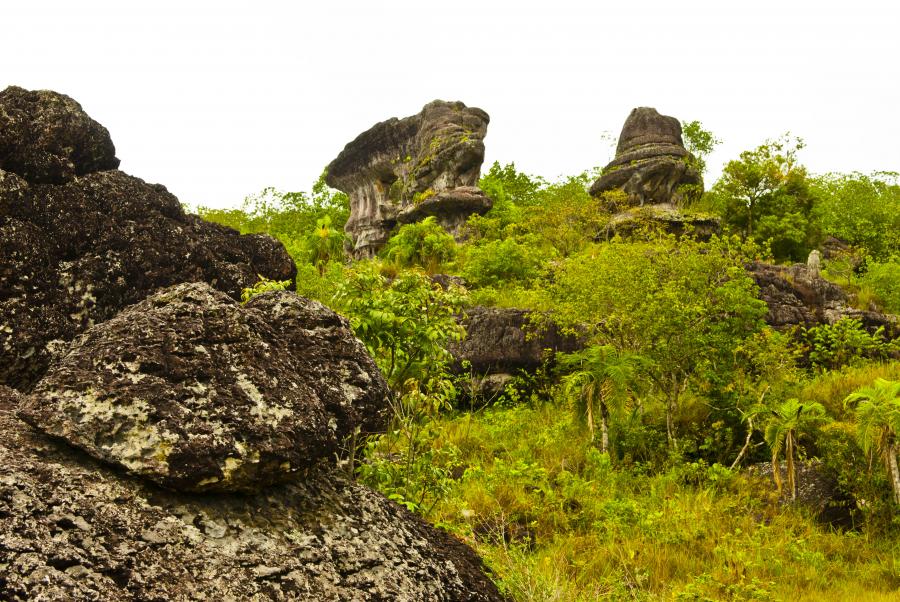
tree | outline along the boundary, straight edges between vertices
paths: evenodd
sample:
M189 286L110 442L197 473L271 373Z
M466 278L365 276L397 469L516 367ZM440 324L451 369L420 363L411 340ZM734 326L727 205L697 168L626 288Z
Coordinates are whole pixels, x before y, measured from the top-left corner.
M399 389L408 378L415 378L422 383L444 372L451 357L447 348L450 343L461 339L466 334L455 318L467 301L464 290L453 285L446 291L419 269L402 270L390 279L381 274L379 263L366 261L356 264L346 272L347 276L336 292L333 300L338 311L347 316L355 333L364 343L392 388Z
M671 448L677 448L675 423L681 398L690 385L726 379L730 371L736 368L734 349L747 337L762 328L767 306L756 297L756 286L743 268L749 250L734 239L714 239L707 243L668 236L639 243L614 242L596 245L562 262L547 287L548 301L546 308L557 323L571 331L586 332L596 344L607 345L648 358L645 374L665 400L667 437Z
M700 121L695 120L682 125L682 131L683 139L686 149L694 156L695 166L702 175L706 172L706 158L721 141L713 135L713 133L705 129Z
M632 386L637 372L644 362L640 356L626 352L620 352L611 345L592 346L574 354L560 354L557 358L560 369L568 373L563 380L566 394L579 400L584 405L584 412L591 435L594 440L595 407L599 409L601 424L601 451L607 453L609 449L609 422L611 405L617 410L625 400Z
M327 215L317 220L314 232L308 236L307 243L310 263L318 269L319 276L322 277L329 262L334 259L340 258L343 254L345 239L343 232L331 227L331 217Z
M764 438L772 453L771 460L773 472L773 478L780 496L783 486L779 461L783 452L786 460L786 473L792 501L796 501L796 459L799 445L798 438L801 433L816 423L825 421L826 417L825 409L820 403L814 402L801 403L795 397L782 402L776 409L762 408L759 413L767 417L764 433Z
M891 482L895 503L900 504L900 470L897 459L898 447L898 435L900 435L900 381L890 381L879 378L874 381L872 385L861 388L847 397L844 402L846 408L856 403L855 415L857 427L857 440L866 454L875 453L882 457Z
M742 152L738 160L730 161L723 169L722 176L710 192L712 203L722 215L728 228L760 243L768 243L774 256L778 259L805 260L808 253L819 241L819 231L813 212L815 197L805 168L797 163L797 152L804 147L800 139L791 140L787 135L779 139L766 142L754 150Z
M423 221L403 225L394 236L390 238L382 253L384 257L402 267L420 266L430 273L436 272L440 265L454 258L456 254L456 244L454 238L443 229L434 216L428 216Z

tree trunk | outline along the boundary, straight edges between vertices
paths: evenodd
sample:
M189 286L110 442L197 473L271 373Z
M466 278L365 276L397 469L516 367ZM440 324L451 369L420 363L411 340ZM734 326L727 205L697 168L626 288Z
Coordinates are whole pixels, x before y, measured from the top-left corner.
M607 454L609 447L608 422L609 416L608 408L605 402L601 400L600 404L601 416L601 451Z
M892 442L888 448L888 458L889 469L893 490L895 503L900 504L900 468L898 468L897 455L897 445Z
M788 484L790 488L792 502L796 502L796 470L794 460L793 432L789 432L787 438L786 452L787 460L787 472Z
M591 442L593 442L595 437L594 421L593 414L593 400L589 398L586 401L587 421L589 429Z
M748 418L748 428L746 438L744 444L739 453L730 467L730 470L734 470L735 468L739 466L740 462L747 451L750 445L753 432L753 423L752 418Z
M782 482L780 470L780 466L777 455L773 453L771 461L773 471L772 475L774 480L779 498L781 497L782 489Z

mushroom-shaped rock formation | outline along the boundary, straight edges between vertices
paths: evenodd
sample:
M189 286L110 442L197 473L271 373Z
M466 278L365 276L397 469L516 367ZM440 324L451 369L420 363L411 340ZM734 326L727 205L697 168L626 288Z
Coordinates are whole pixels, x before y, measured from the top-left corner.
M275 280L293 280L297 269L281 244L266 235L244 235L185 213L177 198L160 185L152 185L114 169L118 164L107 130L95 122L69 97L50 91L30 92L14 87L0 92L0 383L27 392L43 374L60 342L69 340L92 324L109 319L122 308L139 301L158 288L184 282L203 281L236 298L261 275Z
M91 454L168 488L184 491L254 491L264 486L289 479L323 459L334 458L340 442L358 429L364 433L380 429L387 420L387 387L373 360L342 318L320 304L286 291L258 295L245 306L203 283L189 283L163 289L78 337L38 384L21 409L21 416L34 426Z
M459 102L436 101L427 104L419 114L401 119L393 118L377 124L351 141L327 168L326 183L350 195L351 213L345 228L353 240L354 254L359 257L372 256L386 243L393 227L398 223L411 223L433 214L442 226L455 235L459 235L461 226L470 215L486 213L492 205L490 200L477 186L484 155L484 138L489 120L487 113Z
M610 209L619 212L611 219L610 230L625 234L646 218L661 224L667 230L679 233L689 228L699 230L701 235L709 235L718 230L718 221L713 218L683 215L679 210L684 198L684 187L702 190L703 182L692 156L683 146L681 125L676 118L659 114L654 108L640 107L632 110L625 122L618 143L614 160L605 167L601 176L591 187L590 192L594 197L606 197L610 202ZM612 191L620 191L624 198L604 194Z
M20 394L0 384L0 568L0 599L12 602L38 600L98 601L197 600L266 600L301 601L362 600L474 602L500 602L502 598L472 550L443 531L434 528L387 498L351 481L342 471L325 465L314 469L307 479L270 487L261 493L197 495L169 491L119 473L29 427L14 416Z

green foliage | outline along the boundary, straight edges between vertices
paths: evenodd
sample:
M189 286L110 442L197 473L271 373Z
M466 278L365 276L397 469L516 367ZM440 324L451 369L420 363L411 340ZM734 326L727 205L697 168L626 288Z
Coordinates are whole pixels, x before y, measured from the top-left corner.
M271 280L258 274L259 281L251 287L242 289L241 300L244 305L254 297L265 292L274 291L287 290L290 285L290 281L281 281Z
M893 255L900 254L900 184L897 173L881 172L870 175L858 174L830 174L814 179L811 183L817 201L816 212L823 232L864 250L866 254L878 261L886 261Z
M885 359L900 348L899 340L888 341L882 326L873 333L868 333L858 319L845 317L833 324L824 324L804 330L804 336L809 346L809 360L813 367L820 369L833 369L870 359Z
M466 252L462 274L467 281L476 286L510 286L518 283L526 286L535 282L542 274L546 266L547 256L537 246L532 238L522 237L491 240L470 246Z
M320 277L323 277L330 261L342 258L345 240L344 232L332 227L332 221L330 215L326 215L317 220L315 230L307 237L307 246L309 250L309 262L317 268Z
M706 170L706 164L705 159L721 141L714 136L710 131L705 129L700 121L695 120L682 125L682 131L683 139L686 149L693 155L695 166L702 175Z
M645 374L666 401L669 442L675 447L674 421L679 401L689 386L701 387L704 382L725 378L735 368L734 349L747 337L761 328L766 305L757 299L755 285L742 266L750 250L730 239L715 239L708 243L668 237L643 243L614 242L593 247L561 264L549 289L548 308L557 322L569 329L586 328L595 341L644 356L651 362Z
M896 314L900 314L900 254L884 262L869 262L866 271L859 280L862 285L871 289L885 311Z
M330 189L325 182L324 172L313 186L311 193L301 192L282 192L270 187L246 198L241 209L216 209L200 207L197 212L203 219L231 227L243 234L254 233L268 234L281 241L296 263L307 263L310 251L308 245L309 235L317 226L317 221L326 217L330 219L334 229L341 231L349 215L349 200L346 194Z
M384 257L402 267L420 266L430 273L435 273L441 265L453 259L456 253L456 244L452 236L445 231L437 221L435 216L430 216L419 222L403 225L393 237L389 240L382 253Z
M827 415L824 407L819 403L801 402L795 397L782 402L775 407L760 407L759 414L764 420L764 438L770 449L774 481L780 495L782 490L780 459L783 453L786 460L786 472L791 499L796 500L797 483L795 463L803 449L799 447L799 436L810 428L827 420Z
M631 389L635 386L636 374L645 362L640 356L626 352L621 352L611 345L597 345L572 354L560 354L557 358L559 369L566 374L563 383L566 394L578 401L579 413L585 417L593 441L595 424L595 416L599 413L601 422L601 451L607 452L609 448L608 425L611 409L615 414L620 411Z
M723 169L722 175L709 194L711 202L721 214L728 229L763 244L768 244L777 259L805 260L809 252L819 242L820 234L813 213L815 194L804 167L798 165L796 154L803 146L802 140L785 137L768 141L755 149L741 153L740 158L729 162Z
M420 270L403 270L390 280L380 273L380 265L376 262L361 262L348 270L345 281L340 284L333 299L339 311L348 316L355 333L363 341L392 387L398 388L410 378L414 377L423 382L442 374L451 358L446 348L451 342L460 340L465 333L454 317L466 303L464 290L452 286L446 291Z
M900 505L900 471L897 458L900 432L900 381L890 381L883 379L877 379L869 386L860 388L845 399L845 405L856 404L855 415L857 427L857 440L864 453L882 456L893 486L895 503Z

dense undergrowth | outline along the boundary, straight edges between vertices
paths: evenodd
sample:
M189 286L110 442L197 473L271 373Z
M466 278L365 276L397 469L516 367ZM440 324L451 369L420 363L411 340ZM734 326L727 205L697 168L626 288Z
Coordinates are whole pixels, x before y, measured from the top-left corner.
M710 240L678 239L648 226L624 240L608 232L610 214L625 201L614 194L595 200L586 191L594 172L549 182L495 163L480 183L495 202L491 213L469 219L466 242L457 244L433 219L402 227L375 260L352 262L342 258L343 226L348 214L347 198L318 182L310 194L263 191L239 210L200 210L204 217L246 232L268 232L282 241L299 265L298 292L320 300L347 316L392 386L394 419L387 433L348 447L348 465L362 480L469 543L482 555L503 590L517 600L895 600L900 596L900 498L896 499L889 473L900 433L900 343L884 331L867 331L855 320L779 333L763 324L766 308L744 267L751 261L803 262L811 248L830 247L821 273L851 292L858 308L900 312L900 191L895 174L810 176L797 161L798 143L783 138L742 154L690 208L719 216L726 230ZM466 367L455 367L446 347L464 335L454 316L475 304L533 309L534 330L550 322L585 339L586 351L552 359L537 373L521 374L493 400L472 397ZM843 521L825 525L810 506L794 501L793 469L806 461L836 483L835 505ZM746 469L752 465L778 465L779 482ZM437 285L434 273L460 275L466 287ZM705 134L696 122L685 127L689 146ZM281 285L265 281L247 295ZM710 144L693 145L701 161Z

